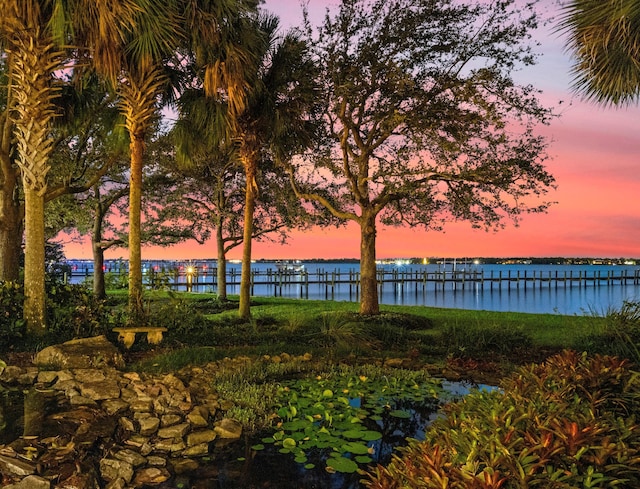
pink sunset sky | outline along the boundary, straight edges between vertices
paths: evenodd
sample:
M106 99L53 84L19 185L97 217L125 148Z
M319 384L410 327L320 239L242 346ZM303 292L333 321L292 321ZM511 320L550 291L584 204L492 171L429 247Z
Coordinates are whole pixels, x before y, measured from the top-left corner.
M582 100L571 92L570 57L564 50L562 37L553 31L554 25L552 21L539 29L535 36L541 44L536 51L541 54L538 64L514 75L522 83L530 83L542 90L541 101L556 108L562 115L540 131L551 139L549 169L556 179L558 188L546 197L557 203L545 214L524 216L518 227L508 224L506 229L494 233L471 229L468 223L449 223L443 232L403 228L379 228L376 253L379 258L406 257L535 257L558 256L640 258L640 107L618 108L604 108ZM292 233L288 245L254 242L253 255L254 259L311 258L342 258L359 256L359 230L356 226ZM168 248L143 247L143 259L199 259L216 257L215 242L204 244L186 243ZM266 0L265 8L278 15L284 28L300 24L302 16L299 0ZM66 254L68 258L91 258L91 251L89 243L67 243ZM309 0L308 5L313 19L321 19L325 9L333 2ZM557 0L540 1L540 10L546 18L557 14ZM110 258L127 257L127 249L117 249L106 254ZM241 246L229 252L228 259L239 258L242 251Z

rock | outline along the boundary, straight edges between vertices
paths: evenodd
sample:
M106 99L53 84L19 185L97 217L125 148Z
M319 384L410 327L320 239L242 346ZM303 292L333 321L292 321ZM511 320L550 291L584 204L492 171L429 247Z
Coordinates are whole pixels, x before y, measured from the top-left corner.
M165 468L153 467L147 467L136 472L134 481L134 485L138 486L151 485L155 485L160 484L168 480L172 476Z
M154 450L161 452L169 452L173 454L179 453L186 448L184 441L180 439L177 442L172 439L161 439L156 442L154 446Z
M73 474L73 475L61 482L56 485L56 489L101 489L96 479L92 474L83 473Z
M117 368L124 368L124 362L123 357L115 346L107 340L105 335L95 337L72 340L59 345L56 345L45 348L38 353L34 360L34 365L41 366L51 367L59 369L72 368L90 368L110 366Z
M70 404L73 406L78 407L83 406L96 407L97 403L92 399L78 394L79 395L74 395L70 397Z
M73 370L72 374L75 380L79 383L86 383L101 382L107 379L107 375L103 369L89 368L77 368Z
M153 408L152 401L149 399L142 398L138 398L131 401L129 406L132 411L137 412L142 412L147 413L152 412Z
M198 469L199 465L195 460L187 458L182 459L172 460L172 465L173 469L176 474L180 474L196 470Z
M190 427L189 423L183 423L163 428L158 431L158 437L165 439L176 439L181 438L189 431Z
M241 437L242 431L242 425L238 421L229 418L225 418L215 424L214 430L218 434L220 438L227 439L237 439Z
M50 481L44 478L34 475L29 475L16 484L10 485L5 487L5 489L50 489L51 485Z
M35 473L35 468L34 464L15 458L12 458L4 455L0 455L0 473L10 475L16 476L20 476L24 477Z
M182 416L175 414L168 414L161 417L161 427L166 427L174 425L182 422L183 420Z
M386 367L395 368L399 368L403 367L404 363L404 359L400 358L390 358L386 360L385 359L384 366Z
M102 478L108 481L111 481L120 478L124 479L127 483L131 482L134 474L133 467L130 463L115 459L105 458L100 461L100 473Z
M181 455L188 457L199 457L204 456L209 454L209 443L203 443L196 445L190 446L183 451Z
M146 463L147 463L147 459L138 453L130 449L124 449L116 452L114 455L115 458L129 463L134 467L137 467Z
M156 456L148 456L147 458L147 462L149 466L160 467L165 467L167 463L166 459L164 457Z
M107 399L101 403L101 407L105 410L106 413L111 416L121 414L128 409L129 405L128 403L120 399Z
M39 371L37 378L37 382L43 384L48 385L52 384L56 381L58 380L59 376L58 377L58 372L54 371L41 371L40 373Z
M119 422L120 427L126 431L133 432L135 431L135 426L133 422L133 421L126 417L120 417L118 422Z
M202 430L200 431L195 431L188 434L187 439L187 446L189 447L200 444L204 443L208 443L214 440L217 436L216 431L212 430Z
M120 396L120 389L115 381L105 380L106 381L90 382L81 384L81 395L89 398L95 401L110 399L118 399Z
M22 375L24 371L21 367L10 365L11 366L6 366L0 374L0 381L7 384L14 384L18 383L18 378Z
M105 487L105 489L127 489L128 485L126 481L122 478L117 478L108 483Z
M169 387L182 392L185 392L185 386L183 382L172 374L168 374L162 379L162 383Z
M150 417L139 419L140 430L139 433L144 436L149 436L157 432L160 425L160 420L156 417L150 416Z
M187 419L193 426L198 427L205 427L208 425L208 421L209 413L207 408L203 406L197 406L187 415Z

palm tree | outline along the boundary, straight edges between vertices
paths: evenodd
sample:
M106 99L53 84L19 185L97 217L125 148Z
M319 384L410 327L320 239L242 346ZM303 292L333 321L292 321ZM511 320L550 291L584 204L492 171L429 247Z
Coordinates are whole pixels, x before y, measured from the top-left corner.
M49 130L56 114L55 101L58 95L55 74L70 66L69 61L72 52L62 47L75 43L79 46L84 44L80 41L87 32L101 33L100 29L86 30L90 23L97 21L107 24L116 18L125 23L134 9L131 0L121 0L121 8L108 7L101 2L96 3L88 0L79 0L64 3L45 0L0 0L0 44L4 50L7 78L7 113L11 115L12 125L11 129L17 153L16 163L20 171L24 197L25 265L25 292L24 315L29 333L40 334L45 331L45 318L44 197L47 190L47 174L49 170L49 157L54 147ZM87 16L87 12L96 13L97 17ZM3 136L3 144L7 142L7 132ZM101 38L94 35L92 42ZM91 22L78 22L87 18Z
M10 113L12 102L9 97L12 92L12 88L9 82L5 57L0 56L0 281L19 281L19 261L22 244L24 208L18 196L17 190L19 186L20 176L15 160L13 137L13 123Z
M238 77L228 77L249 58L248 52L239 46L225 62L211 55L220 47L230 45L230 41L223 34L234 34L227 28L247 16L254 6L253 1L221 0L216 2L180 0L145 0L155 4L155 8L141 11L139 22L135 22L126 39L123 62L125 78L119 85L122 98L122 106L131 140L131 154L129 212L129 321L135 323L143 320L141 256L141 199L144 140L158 109L157 101L161 93L172 95L175 90L181 90L181 79L169 84L171 76L179 72L184 60L176 56L186 49L204 71L205 89L212 94L219 90L219 75L223 74L228 86L234 88L229 92L228 101L235 107L242 107L242 97L236 97ZM149 16L151 12L161 14Z
M626 105L640 100L640 2L636 0L572 0L563 6L560 22L560 31L568 35L567 46L575 58L573 69L574 79L574 89L589 99L603 104Z
M245 176L245 192L243 242L239 312L240 318L250 319L251 258L252 238L254 234L254 213L259 191L259 177L260 163L270 153L274 160L285 161L310 143L314 126L309 121L308 116L314 100L314 67L308 55L307 46L293 33L278 39L278 18L264 13L251 24L245 25L244 29L264 34L263 37L241 35L240 39L251 38L259 42L253 49L255 57L234 73L221 79L217 86L222 86L227 97L218 107L222 114L217 120L225 121L227 129L227 138L234 141ZM239 47L237 43L226 44L219 58L224 60ZM238 97L240 103L233 104L234 97L239 91L245 97Z
M169 33L175 24L166 20L175 18L175 3L158 0L116 0L112 2L96 2L92 0L77 0L65 2L53 2L49 0L0 0L0 42L5 51L10 93L6 96L10 102L17 152L17 163L20 169L25 201L25 299L24 314L28 332L38 334L45 332L44 247L44 196L47 190L47 178L49 157L53 148L50 136L50 125L56 115L54 101L59 94L54 83L56 73L87 69L88 61L99 72L112 81L122 81L122 72L126 73L125 93L129 96L124 103L124 108L138 113L127 120L127 127L137 138L131 145L135 171L141 155L141 124L149 118L149 105L146 91L155 90L157 71L155 63L162 48L175 47L176 37L172 30L169 43ZM123 69L123 58L134 62L128 69ZM136 39L131 44L121 43L123 39Z

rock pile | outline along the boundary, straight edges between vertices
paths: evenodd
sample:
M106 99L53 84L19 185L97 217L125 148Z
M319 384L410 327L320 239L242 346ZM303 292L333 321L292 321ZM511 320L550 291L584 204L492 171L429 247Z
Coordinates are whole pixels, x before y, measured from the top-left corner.
M178 474L194 470L199 466L198 459L209 454L210 443L217 439L238 439L243 429L237 421L223 417L220 409L223 402L208 388L214 364L201 368L189 368L178 373L159 376L120 371L113 366L113 352L94 356L80 367L56 349L58 361L52 363L51 356L44 362L54 367L65 366L60 369L46 370L36 367L6 366L0 374L1 385L25 390L25 401L34 401L34 414L42 416L48 405L55 404L55 409L38 422L29 421L29 408L25 407L25 435L6 445L0 445L0 462L1 486L9 489L91 488L123 489L159 484Z

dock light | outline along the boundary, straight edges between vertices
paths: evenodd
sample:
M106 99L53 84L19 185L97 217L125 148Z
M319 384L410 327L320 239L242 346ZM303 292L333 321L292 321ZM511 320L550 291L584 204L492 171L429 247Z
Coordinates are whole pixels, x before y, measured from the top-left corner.
M196 268L193 266L187 266L185 270L186 274L187 284L187 292L191 292L193 283L193 278L196 272Z

